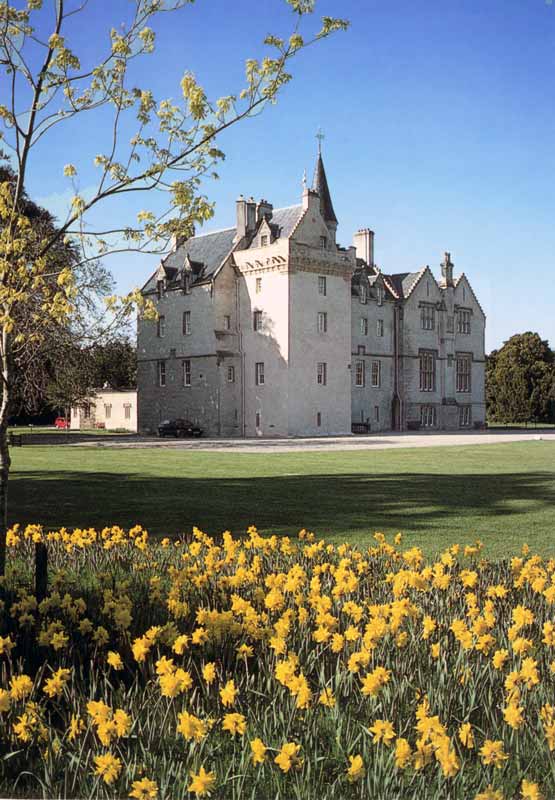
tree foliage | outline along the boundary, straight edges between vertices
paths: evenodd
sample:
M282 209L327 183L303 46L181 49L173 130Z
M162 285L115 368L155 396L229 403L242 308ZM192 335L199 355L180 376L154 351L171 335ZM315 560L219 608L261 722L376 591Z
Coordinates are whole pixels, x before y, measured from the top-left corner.
M555 356L548 343L536 333L527 332L512 336L499 350L495 350L488 356L486 366L486 396L488 420L504 423L537 421L542 422L555 422Z

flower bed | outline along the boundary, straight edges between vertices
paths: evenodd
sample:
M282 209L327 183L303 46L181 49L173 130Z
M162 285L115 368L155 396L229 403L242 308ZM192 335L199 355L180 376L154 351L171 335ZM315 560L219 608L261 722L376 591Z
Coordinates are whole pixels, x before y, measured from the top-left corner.
M451 548L429 564L418 548L403 548L400 534L390 543L377 533L375 546L366 550L328 544L303 530L296 538L261 537L254 527L240 540L226 533L216 540L195 529L188 539L151 542L143 528L44 532L38 525L11 529L0 643L0 791L4 796L173 798L211 796L215 798L439 798L490 800L555 797L555 563L524 552L509 562L487 563L479 545ZM39 602L30 591L36 542L47 543L50 592Z

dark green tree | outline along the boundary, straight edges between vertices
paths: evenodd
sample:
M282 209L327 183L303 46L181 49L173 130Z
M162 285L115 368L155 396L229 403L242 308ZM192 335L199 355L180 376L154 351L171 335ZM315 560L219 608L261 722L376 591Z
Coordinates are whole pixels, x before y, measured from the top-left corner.
M550 422L555 421L555 356L548 343L536 333L527 332L512 336L499 350L495 350L488 356L486 366L486 396L488 419L501 423Z

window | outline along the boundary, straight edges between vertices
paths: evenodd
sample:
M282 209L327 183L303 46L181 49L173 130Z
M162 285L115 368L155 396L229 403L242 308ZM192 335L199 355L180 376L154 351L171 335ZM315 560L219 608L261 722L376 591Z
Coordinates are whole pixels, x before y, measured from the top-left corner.
M128 420L131 419L131 405L130 403L126 403L125 405L124 403L124 418Z
M183 361L183 386L191 386L191 360L187 359Z
M431 304L423 304L421 308L421 325L422 329L427 330L434 330L435 326L435 307Z
M434 352L428 352L424 351L420 353L420 391L429 392L435 391L435 367L436 357Z
M183 291L185 294L189 294L191 290L191 276L190 272L184 270L183 275Z
M260 239L260 243L262 247L264 247L268 245L268 236L266 235L262 235Z
M322 419L321 416L321 412L317 412L316 419L316 423L317 427L321 427L321 423Z
M365 362L362 360L357 360L355 366L355 385L358 387L365 387Z
M367 303L367 288L364 284L360 286L360 292L359 296L360 300L360 303L365 304Z
M226 330L230 330L231 328L231 316L227 315L225 315L224 318L224 329Z
M384 336L384 320L379 318L376 322L376 334L379 338Z
M164 337L165 335L165 316L160 314L157 320L157 336L160 337Z
M164 293L164 281L162 280L158 280L156 285L157 287L157 293L158 299L162 297Z
M452 354L448 354L447 357L447 366L448 368L452 368L454 358Z
M373 361L371 369L371 383L372 387L381 387L381 361Z
M91 409L90 404L85 404L83 407L83 414L85 419L89 419L90 417L90 413Z
M260 294L262 290L262 280L261 276L256 278L255 286L255 290L256 294Z
M471 330L471 314L470 310L463 309L459 309L457 313L458 323L457 332L461 334L470 334Z
M182 330L184 335L188 335L191 334L191 311L184 311L183 314Z
M436 427L436 406L421 406L420 413L420 423L422 427L427 428Z
M368 319L365 317L361 317L360 320L360 331L361 335L368 335Z
M365 349L366 351L365 345L358 345L357 348L357 354L362 355L360 354L365 354Z
M263 312L260 310L255 310L253 314L253 325L254 331L261 331L263 326Z
M231 383L235 383L235 367L231 365L232 366L228 366L227 371L227 381Z
M318 333L327 333L327 312L318 312L317 317L317 327Z
M456 359L456 392L471 392L471 372L472 358L471 354L457 354Z
M379 406L375 405L374 410L375 421L378 422L380 421L380 411Z
M104 405L105 417L107 419L111 419L111 415L112 405L110 404L106 404Z
M256 385L264 385L265 381L264 370L264 362L256 362L255 367L255 381Z
M158 384L161 388L166 386L166 361L158 361Z
M320 385L327 385L327 364L323 362L319 362L317 365L317 383Z
M471 411L472 410L470 405L466 405L459 408L459 427L471 427L472 416Z
M326 296L327 292L327 283L326 276L319 276L318 279L318 293L324 296Z
M256 429L260 429L261 423L261 416L260 412L256 412L255 419L255 425Z
M384 290L382 286L378 286L377 289L377 303L379 306L383 305L384 295Z
M325 236L320 236L320 245L322 249L327 249L327 237Z
M446 328L446 332L449 333L454 333L454 318L453 316L449 316L447 317Z

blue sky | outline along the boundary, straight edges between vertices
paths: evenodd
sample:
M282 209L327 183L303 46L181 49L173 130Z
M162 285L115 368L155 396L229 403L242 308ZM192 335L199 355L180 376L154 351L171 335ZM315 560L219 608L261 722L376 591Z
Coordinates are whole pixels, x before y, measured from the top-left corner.
M205 229L233 225L237 194L265 197L277 207L299 202L303 169L312 179L318 126L325 132L323 153L339 226L338 239L348 245L356 228L370 226L376 233L376 262L386 272L403 272L429 264L437 275L444 250L451 250L456 272L465 271L487 314L487 350L498 346L513 333L535 329L555 346L554 286L555 255L555 102L553 86L555 43L555 5L538 0L319 0L316 13L349 18L352 28L310 48L295 61L294 78L275 105L226 133L219 142L227 157L219 169L220 181L209 181L203 189L217 204L215 217ZM184 71L191 69L213 97L232 92L241 85L244 57L262 53L260 43L268 32L286 33L291 17L283 0L199 0L176 15L163 17L157 28L157 54L143 60L137 76L160 97L179 97L179 81ZM94 174L89 165L107 137L102 118L88 120L47 140L30 165L29 194L59 214L69 194L61 171L67 162L78 164L84 189ZM124 19L128 8L123 0L91 4L96 13L74 31L68 43L93 58L98 39ZM109 261L121 291L143 283L157 262L132 254ZM104 213L125 215L135 209L121 204Z

